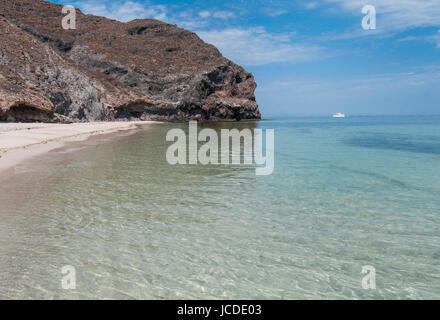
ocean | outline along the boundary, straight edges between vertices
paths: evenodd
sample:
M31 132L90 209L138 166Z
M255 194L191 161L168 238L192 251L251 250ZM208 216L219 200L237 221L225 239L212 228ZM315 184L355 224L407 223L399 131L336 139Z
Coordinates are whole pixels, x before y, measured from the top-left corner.
M160 124L121 135L93 137L86 142L71 144L18 166L14 175L0 182L0 299L368 299L439 299L440 292L440 117L407 116L403 117L385 117L311 118L288 118L253 122L202 124L201 128L248 128L275 129L275 162L273 175L257 176L253 165L170 165L166 160L166 151L170 144L165 138L171 128L187 129L187 124ZM65 265L75 269L75 290L63 289ZM365 277L370 275L375 272L374 287L364 288ZM366 266L370 273L361 273Z

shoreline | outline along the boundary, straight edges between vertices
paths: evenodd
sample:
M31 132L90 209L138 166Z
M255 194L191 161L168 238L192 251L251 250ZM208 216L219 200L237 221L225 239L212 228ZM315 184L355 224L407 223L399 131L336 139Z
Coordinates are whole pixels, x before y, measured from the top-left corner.
M116 133L122 131L130 131L142 127L162 123L151 121L130 121L128 122L96 122L65 124L39 123L0 123L0 176L10 175L14 173L14 167L19 164L30 159L49 152L55 149L65 146L70 143L84 141L93 136Z

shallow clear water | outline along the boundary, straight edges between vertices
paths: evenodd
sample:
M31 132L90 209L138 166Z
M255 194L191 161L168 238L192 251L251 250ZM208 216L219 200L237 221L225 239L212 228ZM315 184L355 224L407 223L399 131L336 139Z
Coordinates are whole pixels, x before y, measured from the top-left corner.
M238 166L169 166L165 159L167 130L181 125L156 125L132 134L111 138L101 137L70 147L76 150L58 150L18 167L16 175L0 182L0 298L105 298L188 299L206 298L235 299L327 299L358 298L363 299L440 298L440 117L359 117L343 119L310 118L241 123L240 127L274 128L276 140L275 173L270 176L256 176L254 168ZM75 266L77 275L77 289L72 291L61 289L61 268L66 265ZM362 268L365 264L376 268L376 290L362 290ZM215 127L233 128L238 124L224 123Z

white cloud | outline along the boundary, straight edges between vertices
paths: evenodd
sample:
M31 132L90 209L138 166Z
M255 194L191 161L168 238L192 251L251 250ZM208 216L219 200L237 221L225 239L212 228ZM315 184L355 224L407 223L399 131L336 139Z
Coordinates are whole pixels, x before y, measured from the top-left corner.
M235 14L233 12L229 11L211 11L205 10L198 13L198 15L199 17L204 19L211 18L221 19L225 20L235 18Z
M80 0L75 3L75 6L85 13L108 17L109 18L125 22L137 19L151 18L166 21L167 19L166 7L159 5L149 5L145 3L141 3L132 1L127 1L108 4L102 3L102 1L92 0Z
M233 19L237 16L231 11L211 11L205 10L198 13L189 10L178 13L168 12L166 7L162 5L153 5L143 2L133 1L129 0L114 2L95 0L80 0L75 2L75 6L85 13L103 16L120 21L125 22L137 19L151 18L169 22L175 23L182 27L192 29L198 29L207 27L212 19L225 20Z
M283 9L269 8L263 8L262 11L265 14L270 17L277 17L282 15L288 13L288 11Z
M212 16L215 18L220 19L226 20L229 19L235 18L235 14L233 12L227 11L215 11Z
M437 48L440 48L440 29L436 34L432 35L424 36L410 36L402 38L397 40L398 42L402 42L419 41L433 43L435 44Z
M213 14L209 11L205 11L207 10L199 12L198 16L199 15L202 18L208 18Z
M374 36L384 38L395 36L403 32L411 29L429 27L440 27L440 0L363 0L321 0L321 4L331 5L331 9L327 7L329 13L346 16L348 13L359 18L359 23L355 25L349 30L338 32L326 32L313 40L320 41L349 40L355 38ZM371 4L376 8L377 18L377 29L365 31L361 26L361 22L364 16L361 9L367 4ZM420 41L426 36L420 36Z
M304 4L305 8L311 10L317 8L319 4L317 3L319 2L314 1L310 1Z
M440 0L370 0L366 2L365 0L324 0L325 2L333 4L339 4L342 10L351 12L362 17L361 10L366 4L369 4L375 6L378 17L378 30L382 32L392 32L401 31L417 27L440 26Z
M291 34L274 34L267 32L262 26L257 28L241 29L231 29L207 31L199 31L198 34L203 40L216 46L228 58L238 63L245 65L260 65L283 62L294 63L308 61L322 58L328 55L323 48L318 46L305 44L293 44L291 41Z

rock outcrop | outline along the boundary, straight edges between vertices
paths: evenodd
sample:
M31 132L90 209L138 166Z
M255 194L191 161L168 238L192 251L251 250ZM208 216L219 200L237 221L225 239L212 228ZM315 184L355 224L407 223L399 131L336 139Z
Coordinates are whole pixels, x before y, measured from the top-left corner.
M160 21L148 19L124 23L91 15L86 15L77 10L76 30L63 30L62 23L62 6L39 0L1 0L0 5L0 121L30 121L63 122L139 119L168 121L205 120L211 121L224 120L261 119L254 93L256 86L253 75L222 56L214 46L205 43L194 33Z

